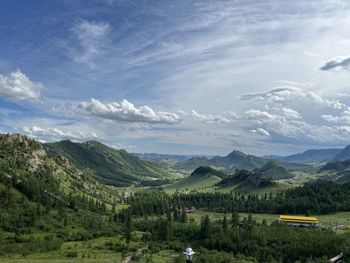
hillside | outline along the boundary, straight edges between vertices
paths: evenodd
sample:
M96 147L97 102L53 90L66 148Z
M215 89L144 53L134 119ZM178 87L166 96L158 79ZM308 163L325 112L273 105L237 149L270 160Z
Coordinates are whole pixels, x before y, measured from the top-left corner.
M89 170L92 172L95 178L104 183L117 186L125 186L146 181L158 179L170 178L171 174L158 166L152 162L141 160L139 158L129 154L124 150L116 150L95 141L90 141L82 143L75 143L67 140L62 142L49 143L44 145L48 153L52 156L60 155L64 156L72 162L76 164L80 169Z
M12 244L8 246L0 245L0 253L24 253L44 251L49 251L60 248L63 240L72 240L101 235L105 225L102 220L102 215L109 212L109 208L115 207L121 198L105 186L96 181L89 172L83 172L63 156L50 157L41 143L18 134L10 135L0 134L0 232L3 244ZM30 238L19 237L22 233L41 233ZM114 227L109 224L109 231L113 231Z
M192 158L188 160L176 163L173 168L178 170L187 169L195 169L200 166L209 166L213 167L222 168L228 172L232 172L236 169L243 169L252 170L260 167L270 161L264 158L246 154L239 151L234 151L227 155L223 157L217 156L211 159L203 158L205 157L200 157Z
M225 178L216 185L220 187L225 188L235 186L237 187L235 188L251 187L255 187L259 188L262 187L273 186L275 183L271 181L271 178L266 178L263 174L256 172L258 171L252 172L245 170L237 170L234 174L230 176Z
M349 145L346 147L337 154L333 159L333 161L343 161L349 159L350 159L350 145Z
M323 166L319 171L319 173L323 174L323 178L326 179L341 182L349 182L350 180L350 159L347 160L330 162Z
M209 167L203 167L201 166L192 172L191 175L185 178L170 185L164 187L164 189L171 192L179 189L191 191L191 190L202 191L213 191L214 187L221 179L227 175L222 172Z
M285 168L274 161L270 161L267 163L263 166L264 167L258 168L253 172L260 174L264 177L267 178L271 178L272 180L287 179L294 177L294 175Z
M341 149L309 149L311 150L307 150L302 153L286 156L275 156L269 157L272 159L285 162L297 163L306 164L318 164L327 161L331 160L338 154L343 150Z

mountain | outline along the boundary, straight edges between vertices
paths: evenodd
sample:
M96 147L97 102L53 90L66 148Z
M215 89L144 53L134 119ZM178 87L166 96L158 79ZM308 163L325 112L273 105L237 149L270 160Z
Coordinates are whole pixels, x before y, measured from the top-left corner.
M169 185L164 188L168 191L174 191L178 189L194 190L199 191L205 191L212 190L215 185L223 178L227 176L226 174L218 170L208 167L201 166L194 170L191 175L181 180Z
M343 161L349 159L350 159L350 145L347 146L336 155L334 156L333 160L336 161Z
M106 220L114 215L116 207L121 203L121 197L118 192L97 181L89 171L80 169L73 163L63 156L59 155L52 156L48 154L43 144L18 134L0 134L0 235L1 243L0 250L2 257L8 253L16 254L19 252L23 255L44 252L59 251L65 241L76 241L87 240L105 235L109 236L116 235L121 227L113 220ZM29 262L32 260L25 258L23 262ZM44 261L48 263L49 259ZM6 260L2 262L10 262Z
M319 164L323 162L331 160L338 154L343 150L341 149L309 149L311 150L307 150L302 153L286 156L271 156L268 158L284 162L294 163L309 164Z
M67 140L43 145L50 156L63 156L83 170L87 170L91 171L94 177L103 183L118 186L126 186L144 181L149 181L158 179L171 178L171 173L159 167L152 162L141 160L139 158L129 154L124 150L116 150L95 141L90 141L82 143L75 143Z
M108 188L96 181L90 172L81 170L66 158L60 155L50 156L47 152L44 146L40 143L18 134L10 135L0 134L0 175L3 180L9 180L13 183L14 187L31 195L41 194L45 193L53 199L64 200L64 194L87 195L93 198L103 199L106 203L110 194ZM29 188L36 188L34 192ZM64 189L64 193L60 192Z
M263 166L263 167L255 169L254 172L261 175L266 178L270 178L273 180L284 179L288 179L294 177L294 175L285 168L277 163L276 161L270 161Z
M270 179L272 178L265 177L261 172L260 174L257 170L253 172L245 170L237 170L234 174L229 176L225 178L217 184L218 187L225 188L233 186L236 186L237 189L240 188L252 186L253 187L262 187L273 186L275 183Z
M143 160L156 161L166 160L178 162L179 161L183 161L187 160L191 158L198 157L212 158L214 156L207 156L189 155L179 155L167 154L149 153L130 153L133 155Z
M192 172L190 176L193 177L202 177L207 175L216 176L222 178L228 177L227 176L224 172L214 169L210 167L206 167L200 166L202 167L199 167Z
M233 171L236 169L245 169L252 170L260 167L267 163L269 160L264 158L246 154L239 151L234 151L227 155L223 157L217 156L211 159L209 159L202 157L198 157L192 158L188 160L176 163L173 168L178 170L187 169L195 169L200 166L208 166L222 168L226 171Z

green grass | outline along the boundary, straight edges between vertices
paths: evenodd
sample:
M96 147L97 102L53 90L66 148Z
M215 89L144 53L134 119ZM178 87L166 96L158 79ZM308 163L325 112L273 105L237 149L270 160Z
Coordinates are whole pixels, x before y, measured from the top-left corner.
M124 243L119 235L114 237L103 237L86 241L69 242L65 242L62 246L60 250L44 253L35 253L24 256L20 254L13 254L6 256L0 256L0 262L23 263L29 263L33 262L38 263L51 262L64 263L69 262L73 263L78 262L112 262L110 263L122 262L122 257L121 252L111 250L110 251L106 245L107 242L111 242ZM135 250L143 245L139 241L135 241L130 244L130 250ZM70 258L66 256L68 252L73 252L77 253L77 257Z
M185 191L185 192L194 190L202 192L210 192L214 190L214 185L220 181L221 179L220 177L211 175L206 175L202 176L190 176L186 178L172 184L164 187L164 191L171 193L175 192L177 190Z
M288 182L277 182L276 185L264 187L245 186L241 187L238 184L225 187L220 187L214 186L222 179L218 177L210 175L206 175L201 177L191 176L166 186L163 187L165 191L171 194L175 192L175 191L186 192L194 191L199 192L216 192L228 193L232 191L244 193L246 192L249 193L262 195L271 193L275 194L279 192L284 191L297 186L297 185L286 183Z

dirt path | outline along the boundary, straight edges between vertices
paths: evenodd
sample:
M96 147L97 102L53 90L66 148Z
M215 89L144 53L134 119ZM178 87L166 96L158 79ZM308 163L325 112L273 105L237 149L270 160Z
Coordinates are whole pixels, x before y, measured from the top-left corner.
M144 246L146 247L139 248L136 252L136 256L138 256L142 254L144 250L148 249L148 245ZM132 258L132 256L129 256L125 258L122 263L130 263Z

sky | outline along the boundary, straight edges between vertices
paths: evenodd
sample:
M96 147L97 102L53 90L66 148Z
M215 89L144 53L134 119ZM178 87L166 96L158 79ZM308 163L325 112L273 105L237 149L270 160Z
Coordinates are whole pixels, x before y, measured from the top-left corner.
M217 1L195 0L189 1L177 0L147 1L125 0L35 0L0 1L0 133L21 133L43 142L49 142L67 139L77 141L97 140L117 149L124 149L130 152L149 152L178 154L225 155L235 149L251 154L262 155L287 155L310 149L343 147L350 144L350 0L296 0L292 1L272 0L261 1L245 0Z

